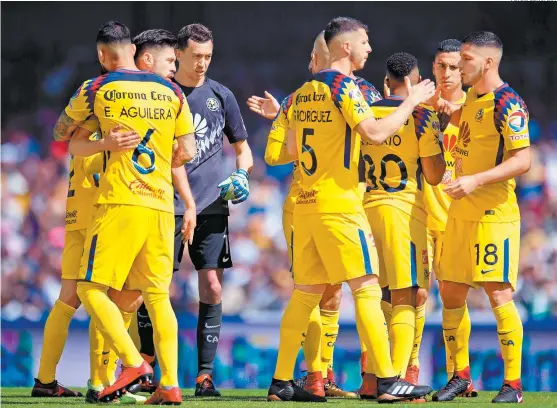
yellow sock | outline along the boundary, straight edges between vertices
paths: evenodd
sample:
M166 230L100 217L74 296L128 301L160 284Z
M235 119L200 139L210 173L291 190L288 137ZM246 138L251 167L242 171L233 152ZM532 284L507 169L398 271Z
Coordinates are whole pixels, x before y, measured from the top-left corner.
M504 363L504 379L510 381L521 379L521 365L523 338L523 325L519 314L513 301L497 307L493 309L497 323L497 329L502 356Z
M392 308L392 317L390 329L390 337L392 345L392 364L397 374L404 378L406 373L412 351L415 332L416 310L413 306L405 305L399 305Z
M108 386L112 384L116 381L116 372L118 365L119 358L116 352L112 346L106 341L104 345L103 353L106 357L107 362L102 366L101 373L102 378L105 379L105 386ZM119 310L121 315L124 323L124 327L128 330L132 321L133 317L137 314L133 312L126 312L120 309Z
M307 329L311 314L318 305L323 295L304 292L294 288L292 296L285 310L281 321L279 346L276 367L273 378L280 380L292 380L294 368L299 348L303 340L303 334Z
M108 379L102 376L107 372L103 369L104 365L108 364L108 355L103 353L105 340L101 333L97 328L92 318L89 325L90 355L90 377L91 385L96 388L103 388L108 383Z
M448 381L453 377L454 373L454 364L450 349L447 344L447 341L444 335L443 335L445 347L446 361L446 369Z
M319 306L316 306L310 315L310 320L308 326L307 331L303 340L304 357L306 362L308 372L314 372L321 371L321 343L322 325Z
M38 376L39 381L44 384L52 383L55 379L56 368L62 354L67 339L70 322L76 310L72 307L57 299L49 315L44 328L43 346L41 354Z
M375 363L375 374L380 378L392 377L396 375L391 362L388 336L385 330L385 323L381 309L381 289L377 283L354 291L353 294L356 316L359 320L360 330L360 335L366 344L368 356L371 354L371 358Z
M130 326L129 331L130 336L132 339L137 349L140 350L141 346L141 342L138 331L138 326L137 313L134 313Z
M339 311L330 311L321 309L320 313L321 315L322 330L321 337L321 362L323 378L326 378L328 373L328 368L332 369L333 363L334 346L338 335L339 327L338 320L339 322Z
M96 283L83 281L78 283L77 288L77 292L81 300L87 311L105 339L112 344L122 360L124 366L131 367L136 367L142 364L143 359L135 347L126 329L119 309L109 298L107 294L108 287Z
M416 309L415 330L413 347L410 359L409 366L415 366L419 368L419 353L423 334L425 322L425 304L415 308Z
M178 386L178 326L175 314L171 305L168 293L154 293L142 292L144 301L153 325L153 336L154 344L158 361L161 371L160 385L170 387Z
M359 334L364 330L361 327L362 325L359 319L356 319L356 323L357 329L359 336L361 350L360 363L362 372L371 374L375 374L375 362L373 359L373 353L367 353L367 347L363 339L363 334Z
M389 333L391 324L392 314L392 305L389 303L383 300L381 300L381 309L383 312L386 324L386 329L387 333Z
M446 342L451 354L454 365L454 371L461 371L469 366L469 340L471 329L471 323L466 303L464 306L456 309L449 309L443 308L442 320L443 331Z

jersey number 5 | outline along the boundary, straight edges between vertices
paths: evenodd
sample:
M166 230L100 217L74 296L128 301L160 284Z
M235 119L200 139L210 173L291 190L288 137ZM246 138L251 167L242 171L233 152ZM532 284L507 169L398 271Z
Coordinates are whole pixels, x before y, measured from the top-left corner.
M307 166L305 161L303 159L301 162L302 167L304 171L308 176L312 176L316 172L317 166L317 158L315 153L313 149L307 142L307 136L314 136L314 129L310 128L303 128L302 141L302 153L309 153L311 157L311 166Z
M149 129L144 137L136 148L133 152L132 157L132 161L135 168L142 174L149 174L155 170L155 156L153 150L147 146L147 142L148 143L155 129ZM138 160L142 154L146 154L149 158L150 162L150 166L146 168L139 164Z

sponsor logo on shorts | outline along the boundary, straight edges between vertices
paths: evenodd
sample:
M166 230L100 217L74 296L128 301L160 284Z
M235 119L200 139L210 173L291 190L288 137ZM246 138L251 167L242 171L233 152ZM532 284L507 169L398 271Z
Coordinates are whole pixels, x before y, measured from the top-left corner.
M491 272L495 270L496 269L483 270L482 268L481 272L482 274L486 274Z
M429 264L428 253L426 249L422 250L422 262L424 265L428 265Z

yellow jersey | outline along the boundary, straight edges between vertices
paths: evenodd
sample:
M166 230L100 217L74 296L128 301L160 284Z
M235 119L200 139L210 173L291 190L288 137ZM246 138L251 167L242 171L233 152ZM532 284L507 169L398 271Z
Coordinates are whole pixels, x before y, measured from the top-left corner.
M361 138L353 129L363 120L374 117L372 111L355 81L349 77L335 70L325 70L316 74L294 93L291 109L293 113L288 127L295 130L300 170L300 192L297 197L294 214L329 213L353 213L363 211L361 191L359 187L359 162L361 146Z
M88 228L92 215L92 210L95 202L95 198L99 184L103 158L101 152L94 155L86 157L76 157L72 155L70 158L69 177L69 184L66 205L66 216L65 223L67 231L79 230Z
M461 112L458 140L455 149L455 172L457 177L476 174L493 168L508 159L511 150L530 146L528 128L529 114L524 101L508 84L504 83L494 91L479 96L473 86L469 91ZM520 219L520 214L515 193L516 180L510 179L501 182L480 186L475 191L459 200L453 200L449 210L449 217L470 221L493 222L512 222Z
M282 164L288 162L289 156L286 147L286 134L292 115L291 107L294 94L290 94L282 101L280 110L274 121L272 126L266 151L266 158L272 154L271 146L275 144L280 147L280 152L274 151L275 160L276 164ZM300 190L300 180L299 163L295 161L293 167L293 178L285 201L283 206L283 210L289 212L293 212L295 203ZM363 78L356 77L355 81L369 106L374 102L381 99L381 95L374 86ZM278 146L275 150L279 150Z
M454 167L455 159L455 150L458 137L458 126L448 120L446 124L440 121L442 136L443 153L446 165L446 170L442 180L437 186L431 186L426 182L424 186L424 197L427 214L427 227L429 230L444 231L447 223L448 213L451 201L450 196L443 191L446 185L455 179ZM463 96L454 104L463 105L466 99L466 93L463 91Z
M98 204L121 204L142 206L173 213L173 188L171 174L171 164L173 139L194 132L192 117L184 94L177 85L152 73L142 71L118 70L84 82L73 96L65 110L68 116L77 121L84 121L93 114L98 118L103 136L119 123L124 129L133 129L143 138L135 150L124 152L104 152L103 165L103 174L100 180Z
M426 224L427 217L423 197L423 188L424 182L420 160L421 157L429 157L442 153L438 141L439 121L435 112L422 106L418 106L400 129L379 146L364 141L362 148L363 159L366 167L366 191L364 195L364 207L369 208L385 204L393 205ZM401 105L403 99L390 97L372 104L372 111L379 120L389 115Z

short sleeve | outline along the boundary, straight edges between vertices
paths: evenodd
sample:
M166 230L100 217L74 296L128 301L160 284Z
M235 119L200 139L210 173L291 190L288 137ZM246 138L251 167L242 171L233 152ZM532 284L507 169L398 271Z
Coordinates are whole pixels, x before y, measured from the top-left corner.
M244 140L248 138L247 130L244 123L236 98L228 89L224 107L225 113L225 125L223 130L228 139L229 143L235 143Z
M87 90L90 85L92 81L95 81L95 79L85 81L77 90L71 98L68 104L65 109L65 112L72 120L81 122L84 121L88 118L93 114L94 105L94 93L89 93L92 95L88 95ZM89 100L91 96L93 100Z
M529 113L526 105L520 96L514 90L507 86L496 92L495 97L494 122L497 130L503 139L505 148L508 151L522 148L530 146L529 131L528 127L529 121Z
M420 106L414 110L413 115L415 129L419 147L419 157L428 157L443 153L442 152L439 142L440 136L440 126L438 117L434 111Z
M195 129L194 127L193 118L186 98L180 88L179 92L181 93L182 98L180 98L181 104L178 115L176 119L175 133L174 136L179 137L194 133Z
M340 89L331 89L331 94L334 102L341 112L348 125L353 129L360 123L366 119L374 117L373 113L355 81L348 77L344 76L341 81L335 81L335 84L331 87L336 86Z

